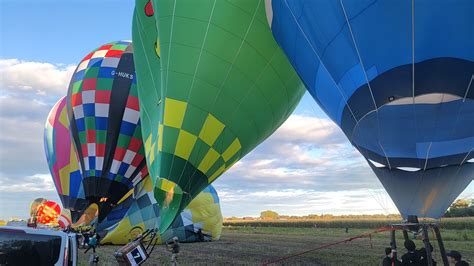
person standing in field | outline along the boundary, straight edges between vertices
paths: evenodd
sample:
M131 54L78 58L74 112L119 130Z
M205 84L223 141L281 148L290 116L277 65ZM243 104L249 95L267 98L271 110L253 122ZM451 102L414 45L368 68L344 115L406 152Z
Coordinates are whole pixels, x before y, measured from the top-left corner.
M95 251L97 244L97 234L93 234L89 237L88 242L88 248L85 250L84 254L85 254L92 248L93 250L94 255L96 251L96 249Z
M180 249L179 243L178 241L178 237L173 237L172 242L167 244L168 252L169 250L172 254L171 259L171 265L174 266L178 265L177 260Z
M467 261L462 260L462 256L458 251L452 250L446 254L450 261L452 263L456 266L469 266L469 263L465 262Z
M421 265L421 257L419 253L416 249L416 247L415 243L411 240L406 240L404 243L405 248L407 249L407 253L402 256L402 265L414 266L418 266Z
M394 259L392 262L393 255L392 253L392 249L391 247L387 247L386 249L385 247L385 256L382 262L382 266L397 266L401 265L400 261L398 259Z
M419 253L421 257L421 258L420 262L422 266L428 265L428 257L427 252L425 247L424 247L420 249L419 248ZM432 258L432 266L436 266L437 265L436 261ZM430 244L429 243L430 249L431 254L433 251L433 246Z

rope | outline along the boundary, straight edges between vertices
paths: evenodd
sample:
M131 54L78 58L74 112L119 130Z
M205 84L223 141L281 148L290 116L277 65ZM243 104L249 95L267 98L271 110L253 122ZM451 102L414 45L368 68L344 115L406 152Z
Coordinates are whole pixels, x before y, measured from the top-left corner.
M368 237L371 238L371 235L375 233L379 233L387 231L397 230L401 229L396 227L390 226L384 226L386 227L381 227L373 231L349 238L335 242L322 245L316 248L293 254L263 263L262 266L264 266L282 261L295 257L303 255L307 253L327 248L337 245L346 243L360 238L364 238Z

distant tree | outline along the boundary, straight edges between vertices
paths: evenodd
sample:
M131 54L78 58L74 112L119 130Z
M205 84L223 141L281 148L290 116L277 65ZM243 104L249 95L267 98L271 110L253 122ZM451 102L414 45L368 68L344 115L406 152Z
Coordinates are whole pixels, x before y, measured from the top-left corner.
M260 218L263 219L277 219L279 218L279 214L277 212L269 210L265 211L262 211L260 214Z
M458 199L450 206L449 210L445 213L444 217L473 217L474 215L474 206L471 206L471 204L472 200L466 199Z
M471 203L470 200L466 199L459 199L455 201L450 207L450 209L454 209L465 208L469 207L470 203Z

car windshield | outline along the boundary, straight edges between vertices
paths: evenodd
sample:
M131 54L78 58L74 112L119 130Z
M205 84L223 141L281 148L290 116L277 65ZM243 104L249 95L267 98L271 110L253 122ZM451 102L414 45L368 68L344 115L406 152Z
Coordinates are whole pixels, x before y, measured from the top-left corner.
M54 265L58 260L60 254L61 244L61 237L52 235L28 234L20 230L0 230L0 265Z

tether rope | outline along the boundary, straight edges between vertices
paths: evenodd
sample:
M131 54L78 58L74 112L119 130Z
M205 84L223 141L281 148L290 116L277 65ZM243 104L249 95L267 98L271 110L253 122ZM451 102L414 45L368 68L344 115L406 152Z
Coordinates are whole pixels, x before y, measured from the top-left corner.
M295 257L303 255L307 253L323 249L337 245L342 244L361 238L371 237L372 234L395 230L400 230L401 228L390 226L385 226L377 229L373 231L369 232L356 236L345 239L339 241L326 244L320 246L316 248L293 254L273 260L265 262L261 265L264 266L282 261Z

